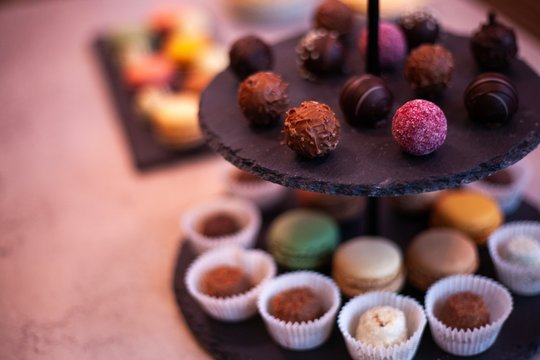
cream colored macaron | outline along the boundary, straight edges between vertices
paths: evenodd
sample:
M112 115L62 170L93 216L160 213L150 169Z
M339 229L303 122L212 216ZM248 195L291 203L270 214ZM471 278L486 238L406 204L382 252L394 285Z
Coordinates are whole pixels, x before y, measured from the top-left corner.
M365 236L351 239L340 246L334 254L332 275L343 293L350 297L367 292L376 290L399 291L403 285L405 276L402 253L396 244L388 239L381 237L369 237Z

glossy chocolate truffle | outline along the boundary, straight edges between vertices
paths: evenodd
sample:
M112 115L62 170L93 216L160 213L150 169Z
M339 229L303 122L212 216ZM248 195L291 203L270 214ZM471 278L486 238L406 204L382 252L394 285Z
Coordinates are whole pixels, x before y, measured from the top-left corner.
M321 157L326 155L335 150L340 138L340 123L335 114L328 105L314 101L303 101L299 107L293 108L287 111L283 133L285 137L285 141L288 146L297 153L305 157L312 158Z
M415 11L403 16L399 20L399 25L405 36L410 50L424 43L429 43L433 44L437 41L439 34L439 24L436 18L428 12L420 10L421 11Z
M288 93L288 84L282 80L280 76L271 72L257 72L247 78L240 84L237 97L239 106L242 112L252 125L257 126L264 126L272 124L280 118L284 114L287 109L289 104Z
M335 31L341 35L345 35L351 32L351 29L353 25L353 11L344 3L338 0L325 0L316 8L314 16L314 24L316 28L322 28L331 31Z
M384 22L379 23L379 62L382 69L389 70L395 69L402 64L406 56L407 50L407 46L405 36L399 27L392 23ZM368 42L368 29L364 28L360 34L359 39L359 46L361 52L365 59L367 54Z
M307 287L297 287L279 293L270 300L270 307L269 311L271 315L285 322L305 322L314 320L322 316L324 312L321 300L317 296L314 291Z
M429 154L438 149L444 143L447 133L447 120L442 110L435 104L426 100L416 99L408 102L401 106L396 112L392 120L392 133L393 137L403 151L416 156Z
M201 279L201 289L204 294L214 297L223 298L241 294L248 291L253 287L249 278L239 267L222 265L214 268L204 273Z
M360 76L354 77L347 81L343 87L340 94L340 106L344 114L347 121L354 126L375 126L379 123L385 120L393 104L393 95L383 79L372 75L366 74Z
M490 317L488 308L482 297L472 292L458 292L448 297L443 304L438 317L441 322L451 328L460 329L464 330L478 328L488 324Z
M339 37L339 33L332 31L328 31L324 29L315 29L309 31L300 41L296 48L296 54L297 62L301 74L304 78L313 80L318 77L327 75L336 74L342 72L343 66L345 59L345 48Z
M237 77L241 80L254 73L259 71L272 70L274 62L272 50L262 39L252 35L248 35L235 41L231 47L229 52L230 68Z
M231 235L239 231L241 227L237 219L233 215L223 212L219 212L210 215L202 220L200 227L200 230L203 235L207 237L215 237L226 236Z
M408 58L405 68L405 77L413 89L420 97L433 98L439 96L445 90L452 79L454 66L454 60L450 51L442 46L438 45L425 44L418 47L411 52Z
M503 124L509 121L518 108L518 97L516 89L508 78L502 74L494 73L484 73L475 78L468 86L465 91L464 96L465 106L469 114L472 119L490 127L495 127Z
M471 42L471 51L478 65L485 70L499 71L508 68L513 60L516 56L518 48L515 34L513 29L505 26L497 21L494 13L489 13L488 24L483 24L479 30L472 35Z

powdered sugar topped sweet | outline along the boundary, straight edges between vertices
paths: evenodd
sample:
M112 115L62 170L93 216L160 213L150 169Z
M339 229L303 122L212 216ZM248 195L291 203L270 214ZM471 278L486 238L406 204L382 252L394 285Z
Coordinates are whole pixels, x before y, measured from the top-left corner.
M392 135L403 151L413 155L426 155L436 150L444 143L447 133L447 121L443 112L438 106L431 102L426 100L416 99L406 103L397 110L392 121Z

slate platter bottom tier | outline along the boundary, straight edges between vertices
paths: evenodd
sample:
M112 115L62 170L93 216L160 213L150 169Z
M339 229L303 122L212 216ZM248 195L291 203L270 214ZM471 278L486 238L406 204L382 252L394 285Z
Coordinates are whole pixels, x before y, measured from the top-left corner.
M245 359L266 360L289 359L293 360L342 359L349 358L343 339L336 325L329 340L319 348L310 351L298 352L283 349L273 342L265 328L262 319L258 316L241 323L225 323L214 320L207 316L195 301L188 293L184 283L184 277L188 267L196 257L188 241L183 241L177 260L174 279L174 289L177 302L187 324L197 340L209 353L214 359ZM531 359L535 354L540 355L540 296L526 297L513 294L514 309L504 326L496 342L489 350L473 359ZM392 239L404 250L413 236L428 227L428 216L413 218L401 215L392 209L387 199L382 199L380 206L380 223L381 235ZM415 359L464 359L447 354L436 346L427 325ZM523 203L516 213L508 217L506 221L527 220L540 221L540 211L529 204ZM480 259L480 267L477 273L496 279L494 269L486 247L481 247L479 251ZM343 241L363 233L360 222L341 224ZM256 246L265 250L264 234L269 223L278 213L264 215L263 229ZM423 304L424 293L417 290L407 283L401 293L413 297ZM329 268L320 271L329 275Z

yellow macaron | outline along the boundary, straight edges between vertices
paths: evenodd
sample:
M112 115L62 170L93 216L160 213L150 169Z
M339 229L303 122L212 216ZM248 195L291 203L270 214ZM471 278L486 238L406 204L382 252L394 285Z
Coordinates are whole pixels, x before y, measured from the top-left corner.
M434 205L431 221L432 226L437 227L450 227L463 232L472 238L479 245L485 244L489 235L503 223L504 219L503 215L496 201L487 195L477 192L465 190L457 190L453 191L448 191L439 198Z

